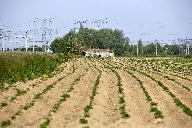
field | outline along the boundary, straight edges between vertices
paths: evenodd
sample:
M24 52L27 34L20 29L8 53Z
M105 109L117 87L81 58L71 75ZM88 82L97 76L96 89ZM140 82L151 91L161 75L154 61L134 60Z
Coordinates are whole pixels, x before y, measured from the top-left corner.
M29 80L24 83L20 82L15 83L7 89L0 92L0 126L3 127L34 128L38 127L43 128L47 127L54 128L83 128L155 128L191 128L192 124L192 59L176 58L104 58L74 58L67 62L60 65L59 69L55 71L50 77L43 76L33 80Z

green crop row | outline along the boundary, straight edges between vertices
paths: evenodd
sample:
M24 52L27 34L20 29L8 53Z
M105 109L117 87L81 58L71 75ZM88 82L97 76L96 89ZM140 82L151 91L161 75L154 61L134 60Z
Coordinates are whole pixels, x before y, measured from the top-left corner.
M185 114L191 117L192 117L192 110L186 106L186 105L182 103L180 99L175 96L169 89L169 88L165 86L162 82L155 79L155 78L148 74L144 72L136 70L138 71L136 72L138 72L148 77L157 83L163 90L164 91L170 95L173 99L173 100L176 105L177 106L181 108Z
M93 109L93 102L95 97L97 93L98 86L100 82L101 75L101 71L99 69L99 75L97 77L92 90L92 95L90 97L90 101L88 105L84 108L84 116L78 121L82 124L87 124L88 122L88 120L86 118L90 116L90 110ZM83 126L86 127L90 127L88 126Z
M34 95L33 100L25 104L21 109L21 110L20 110L14 114L11 118L11 120L9 119L7 119L11 122L12 119L13 121L16 117L17 116L22 114L22 110L22 109L27 111L27 110L33 106L34 106L35 103L37 99L43 98L42 97L43 95L47 93L47 92L53 88L54 88L54 84L55 85L60 81L66 77L61 77L57 79L58 80L49 85L41 91L41 92ZM1 124L2 126L4 122L8 120L5 120L1 122ZM10 125L12 124L10 123L9 123ZM8 124L7 126L9 126Z
M126 105L124 97L125 97L123 90L124 90L123 87L121 77L118 73L114 68L118 68L117 69L121 67L121 65L118 65L114 66L109 63L110 62L104 61L105 63L109 64L107 65L104 65L111 70L116 76L117 78L117 82L118 90L120 95L119 96L119 100L120 108L119 106L120 113L122 118L129 118L130 116L126 110L126 108L125 110ZM107 66L109 65L110 65L111 66Z
M74 86L78 84L80 81L81 77L82 77L86 74L82 74L84 75L81 75L74 80L73 83L72 83L67 91L64 91L61 97L62 97L59 101L55 103L53 107L49 112L49 113L48 117L45 118L43 122L38 126L41 128L46 128L48 126L52 119L52 115L51 112L56 113L57 113L57 112L59 109L62 103L67 100L68 97L69 99L70 95L69 93L74 90ZM88 71L88 69L85 70Z
M146 97L146 100L150 103L151 111L151 112L155 112L154 113L155 118L164 118L164 117L161 111L159 109L158 111L157 104L158 103L153 102L151 97L143 85L143 82L136 76L131 72L127 70L125 71L129 74L139 82L139 84L143 91Z

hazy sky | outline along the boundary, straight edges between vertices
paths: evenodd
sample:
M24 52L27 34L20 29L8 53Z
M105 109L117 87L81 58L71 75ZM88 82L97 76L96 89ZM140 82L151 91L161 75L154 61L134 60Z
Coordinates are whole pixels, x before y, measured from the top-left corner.
M126 35L132 40L137 40L140 38L144 40L144 41L157 39L162 40L167 40L174 39L178 37L188 37L192 38L192 0L0 0L0 25L28 24L32 23L34 17L43 18L57 17L54 23L57 28L66 28L67 31L70 27L74 27L73 24L75 20L87 20L97 19L108 18L108 24L103 27L108 27L122 29ZM64 35L63 31L59 31L62 35Z

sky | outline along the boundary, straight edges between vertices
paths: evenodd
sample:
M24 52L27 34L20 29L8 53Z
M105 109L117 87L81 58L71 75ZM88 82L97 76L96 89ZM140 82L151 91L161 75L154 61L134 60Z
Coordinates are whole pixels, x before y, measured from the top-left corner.
M55 18L53 23L55 28L57 28L60 36L62 36L72 28L79 27L74 25L75 21L81 21L86 20L91 21L83 26L88 27L94 27L98 29L95 24L95 27L91 22L99 19L103 19L107 18L107 24L103 24L100 28L106 28L119 29L123 30L125 36L129 37L131 41L136 41L140 39L144 41L152 41L156 39L163 41L167 41L179 38L192 38L192 0L0 0L0 27L9 26L17 30L25 29L33 23L34 18ZM14 26L15 24L15 28L10 26Z

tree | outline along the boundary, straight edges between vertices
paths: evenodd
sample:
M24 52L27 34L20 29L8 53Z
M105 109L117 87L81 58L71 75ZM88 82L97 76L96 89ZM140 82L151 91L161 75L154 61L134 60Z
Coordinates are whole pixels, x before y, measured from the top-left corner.
M85 49L92 48L107 49L114 50L115 54L117 55L121 55L125 54L125 51L128 51L129 39L129 38L124 37L123 31L116 29L115 30L109 29L103 29L99 30L84 28L80 28L78 32L75 32L73 29L62 38L55 39L51 44L51 48L53 52L68 52L76 54L82 54L83 50Z

